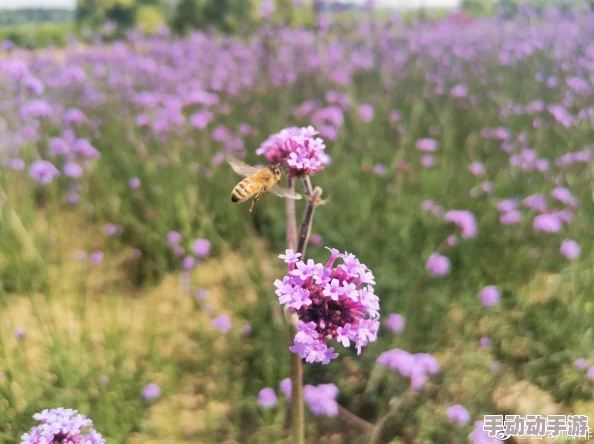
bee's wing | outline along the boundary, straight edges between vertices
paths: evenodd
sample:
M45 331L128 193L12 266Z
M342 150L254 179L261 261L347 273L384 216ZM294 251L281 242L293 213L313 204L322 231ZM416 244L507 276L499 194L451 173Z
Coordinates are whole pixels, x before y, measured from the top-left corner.
M302 198L302 195L293 191L288 190L288 189L276 186L271 189L271 192L275 194L280 197L285 198L298 200Z
M238 159L234 157L228 156L226 159L231 166L235 172L242 176L246 177L254 175L258 170L258 169L245 163Z

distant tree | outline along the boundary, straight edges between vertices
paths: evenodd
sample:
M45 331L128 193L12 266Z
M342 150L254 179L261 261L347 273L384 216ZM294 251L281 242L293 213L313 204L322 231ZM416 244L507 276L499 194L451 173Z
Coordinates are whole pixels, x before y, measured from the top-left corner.
M197 0L180 0L175 9L172 25L173 30L179 34L184 34L193 29L199 28L202 22L202 12Z
M490 16L494 13L495 9L495 4L493 0L462 0L461 5L462 10L466 11L469 15L474 16Z

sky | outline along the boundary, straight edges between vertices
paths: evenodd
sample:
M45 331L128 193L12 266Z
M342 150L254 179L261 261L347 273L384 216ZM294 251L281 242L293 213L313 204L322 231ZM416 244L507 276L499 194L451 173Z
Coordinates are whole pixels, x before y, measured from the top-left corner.
M453 7L458 4L458 0L376 0L376 4L381 7L414 8L422 5L426 7ZM76 0L0 0L0 9L6 8L10 9L20 7L57 7L74 8ZM354 3L361 3L361 0L354 0Z

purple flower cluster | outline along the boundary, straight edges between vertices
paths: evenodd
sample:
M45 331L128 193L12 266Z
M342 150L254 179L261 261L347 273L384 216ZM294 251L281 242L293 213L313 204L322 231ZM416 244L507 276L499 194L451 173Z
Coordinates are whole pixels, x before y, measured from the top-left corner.
M437 375L440 371L440 367L437 361L432 355L425 353L412 354L400 349L392 349L381 354L377 359L377 364L382 367L387 367L403 376L410 378L410 382L411 390L417 391L422 389L428 381L429 375Z
M287 128L271 136L256 150L256 154L265 156L268 161L272 164L282 164L288 172L289 177L294 177L314 174L323 170L325 165L330 164L330 158L325 152L325 144L321 138L315 137L318 133L312 126L304 128L299 128L293 127Z
M336 398L338 397L339 391L336 385L330 383L328 384L319 384L318 386L306 385L304 387L304 398L310 409L315 416L321 416L336 417L338 414L338 405Z
M309 363L320 362L327 364L339 355L326 345L326 340L336 340L345 347L349 347L352 340L359 354L362 347L376 340L379 327L379 298L374 294L373 286L375 282L372 272L352 254L346 252L341 255L337 249L331 249L331 257L325 265L315 262L311 259L306 263L298 259L301 255L290 250L279 256L288 264L289 273L281 280L275 280L276 292L279 302L298 317L297 327L299 331L294 338L294 345L290 348L292 352L297 353ZM336 259L342 259L343 264L335 265Z
M476 236L478 230L475 216L470 211L460 210L451 210L446 213L444 217L447 222L452 223L461 229L461 237L465 239L472 238Z
M104 444L106 441L101 434L92 428L93 421L78 413L77 410L59 408L57 409L45 410L32 416L42 423L34 427L27 433L21 436L21 444L56 444L60 443L69 444Z

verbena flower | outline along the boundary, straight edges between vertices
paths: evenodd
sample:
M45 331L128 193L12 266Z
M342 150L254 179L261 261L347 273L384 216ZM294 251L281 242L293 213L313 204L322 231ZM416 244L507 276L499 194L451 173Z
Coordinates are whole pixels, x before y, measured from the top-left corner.
M192 246L192 250L195 256L199 258L203 258L208 256L210 252L211 242L206 239L198 239L196 240L195 240Z
M338 415L338 404L336 401L339 391L335 384L321 384L317 386L307 385L304 386L304 399L312 412L316 416L323 416L334 417Z
M306 263L299 260L300 254L288 249L281 257L288 265L289 272L283 279L275 281L276 291L279 301L290 311L296 314L299 320L297 324L298 332L295 336L291 351L297 353L309 363L318 362L326 364L338 356L332 347L327 347L326 340L336 340L348 348L353 341L359 355L362 347L376 340L379 327L379 299L373 292L374 278L372 272L351 253L340 254L338 250L332 248L330 258L326 264L316 263L310 258ZM336 259L342 259L343 264L335 265Z
M577 369L584 369L587 365L587 360L583 358L577 358L574 363L574 367Z
M571 260L577 259L581 253L581 249L578 243L572 240L565 239L561 244L560 252L566 257Z
M451 264L449 258L438 253L433 253L428 259L426 265L427 268L433 277L438 277L446 275L450 272Z
M290 378L285 378L280 382L279 386L279 390L284 394L287 399L291 399L292 391L292 382Z
M485 287L479 294L478 296L481 302L484 306L488 308L496 305L499 301L501 296L498 287L493 285Z
M440 367L437 361L432 355L425 353L410 354L410 353L400 349L393 349L380 354L376 361L379 366L388 367L393 371L397 372L403 376L410 378L411 389L416 391L422 389L428 380L428 376L439 374Z
M79 414L77 410L59 408L57 409L45 410L32 416L42 424L33 427L29 432L21 435L21 444L54 444L58 443L73 444L102 444L106 442L102 435L92 428L93 422L84 415Z
M461 424L467 424L470 420L470 415L467 409L463 405L457 404L448 408L447 411L448 418L452 421Z
M461 229L461 237L465 239L472 238L477 235L477 225L475 217L471 212L463 210L451 210L445 213L445 220L450 223L453 223Z
M43 184L48 184L52 182L60 173L58 169L54 165L48 161L40 160L33 163L29 170L29 174L32 179Z
M157 399L160 395L161 394L161 390L159 386L156 384L152 383L145 386L142 391L142 396L145 400L150 401Z
M266 388L261 389L258 395L258 405L263 408L269 408L274 407L277 403L277 396L273 388L266 387Z
M388 318L385 323L386 327L390 330L395 333L400 333L404 331L406 322L404 318L401 315L394 313L389 314Z
M211 322L212 327L224 333L226 333L231 330L232 326L231 320L229 316L224 314L213 319Z
M504 442L494 437L489 437L488 433L483 430L483 426L484 420L479 420L474 423L474 430L470 433L468 437L472 442L474 444L494 444Z
M288 176L293 177L313 174L322 171L325 165L330 164L330 158L325 152L325 144L321 138L315 137L318 133L312 126L305 128L299 128L293 127L287 128L271 136L256 150L256 154L265 156L268 161L273 164L282 164L288 172Z

